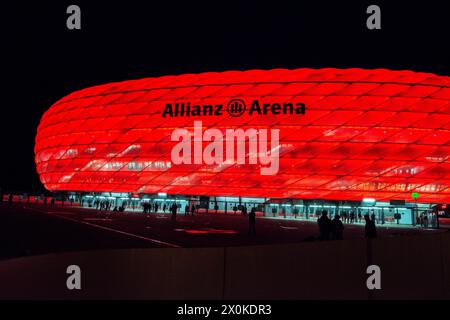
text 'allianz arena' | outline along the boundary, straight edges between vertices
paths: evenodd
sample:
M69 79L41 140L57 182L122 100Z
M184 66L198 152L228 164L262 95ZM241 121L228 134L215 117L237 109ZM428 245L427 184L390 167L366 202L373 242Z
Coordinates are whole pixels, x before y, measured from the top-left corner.
M96 86L75 92L57 101L42 117L36 136L35 159L41 181L48 190L149 193L161 193L187 195L234 196L344 200L360 200L367 196L379 200L410 199L412 191L420 193L419 202L450 202L450 77L409 71L346 69L275 69L267 71L263 70L215 72L133 80ZM201 121L202 132L214 127L225 134L227 129L279 129L279 167L275 175L262 175L258 165L228 160L221 163L172 163L171 152L179 142L171 139L173 131L181 128L191 132L196 121ZM251 151L246 149L245 159L251 157Z

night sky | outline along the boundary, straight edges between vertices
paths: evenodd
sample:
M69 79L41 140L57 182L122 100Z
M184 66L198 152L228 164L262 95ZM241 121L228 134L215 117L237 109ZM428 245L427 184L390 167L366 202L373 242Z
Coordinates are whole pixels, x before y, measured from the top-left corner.
M449 12L444 5L446 1L300 1L208 1L140 1L136 0L118 1L70 1L17 1L7 4L2 2L0 22L2 62L1 109L1 151L0 187L5 191L39 191L43 189L36 172L34 162L34 139L41 115L57 100L70 92L89 86L109 82L172 74L193 73L209 71L311 67L347 67L406 69L450 75ZM66 25L66 8L72 4L80 5L82 14L82 30L67 30ZM382 14L382 30L368 30L366 26L366 8L372 4L380 5Z

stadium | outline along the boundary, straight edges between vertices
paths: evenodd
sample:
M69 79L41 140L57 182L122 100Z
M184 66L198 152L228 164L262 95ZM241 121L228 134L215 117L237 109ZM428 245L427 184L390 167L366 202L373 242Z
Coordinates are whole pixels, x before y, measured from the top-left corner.
M37 133L35 147L35 161L41 181L49 191L61 194L82 205L93 206L96 201L111 201L113 205L136 209L144 202L160 203L159 209L175 201L181 209L194 205L199 210L214 213L235 213L244 205L256 207L261 215L309 219L317 217L319 211L326 207L331 213L356 212L375 214L382 223L416 224L417 215L428 214L433 221L433 206L450 201L450 77L410 71L347 69L330 69L284 69L214 72L159 77L105 84L80 90L66 96L52 105L42 118ZM227 130L243 131L231 138L235 144L224 152L241 157L220 156L223 161L195 161L174 163L172 153L180 141L172 139L176 130L181 130L192 137L194 144L191 151L204 157L207 146L197 142L228 142ZM279 168L274 175L261 175L261 168L268 164L251 159L276 156ZM267 135L262 139L261 130L276 130L279 137L278 145ZM263 151L251 141L258 140L270 146ZM195 122L201 122L200 135L195 134ZM204 132L212 130L214 138L205 139ZM209 150L211 157L218 157L216 150Z

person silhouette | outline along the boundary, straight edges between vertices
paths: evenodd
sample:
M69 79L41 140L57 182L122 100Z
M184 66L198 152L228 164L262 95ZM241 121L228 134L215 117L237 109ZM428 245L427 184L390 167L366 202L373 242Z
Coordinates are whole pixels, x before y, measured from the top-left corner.
M334 219L331 222L331 232L334 240L343 240L343 234L344 226L341 220L339 215L335 215Z
M172 219L173 220L175 221L176 219L177 211L178 207L175 202L174 202L171 207Z
M331 227L331 222L329 218L328 217L328 212L325 210L323 210L321 214L321 217L317 220L319 228L320 235L319 238L321 241L328 240L329 240L329 236Z
M367 213L365 216L364 214L365 224L365 237L368 238L375 238L377 237L377 233L376 226L374 221L370 219L370 217Z
M350 222L352 225L355 221L355 214L352 210L350 213Z
M370 217L373 222L376 223L376 217L374 212L373 209Z
M343 221L343 222L347 223L348 221L348 216L347 211L343 211L342 215Z

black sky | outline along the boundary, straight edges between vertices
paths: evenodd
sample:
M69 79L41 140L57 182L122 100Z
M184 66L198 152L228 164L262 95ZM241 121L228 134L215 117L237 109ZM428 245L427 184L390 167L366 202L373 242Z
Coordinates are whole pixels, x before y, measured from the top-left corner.
M35 1L2 3L0 21L2 62L1 109L1 153L0 186L3 190L20 191L42 190L34 165L34 137L41 116L52 103L72 91L96 84L144 77L210 71L312 67L350 67L404 69L450 75L449 33L450 29L449 11L445 6L446 1L303 1L299 0L249 1L140 1L136 0L118 1L73 0L69 1ZM378 4L382 11L382 30L372 31L365 28L366 9L369 4ZM66 7L77 3L82 9L82 31L70 31L66 29Z

